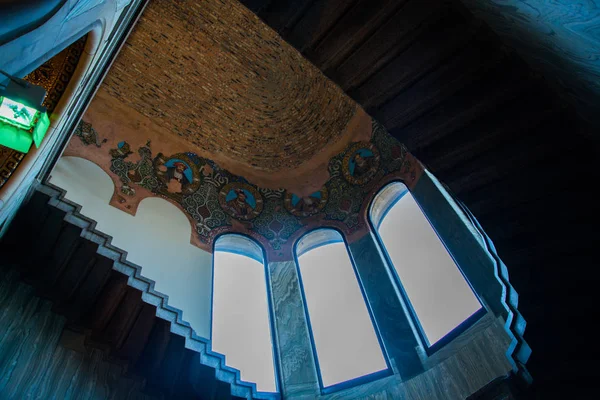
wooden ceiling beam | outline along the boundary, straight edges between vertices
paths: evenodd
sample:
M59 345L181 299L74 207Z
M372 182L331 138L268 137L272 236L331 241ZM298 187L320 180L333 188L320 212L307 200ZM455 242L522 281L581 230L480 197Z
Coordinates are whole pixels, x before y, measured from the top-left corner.
M376 118L389 128L404 126L437 106L451 97L465 87L484 76L506 57L505 53L474 39L467 43L465 47L449 58L437 68L424 76L407 89L402 91L398 95L379 107L374 107L369 110Z
M357 0L331 0L327 1L316 1L310 6L291 29L286 34L285 39L304 54L309 49L318 44L323 37L329 32L336 23L350 8L356 4Z
M366 109L378 106L393 98L430 72L440 67L441 63L468 43L474 32L471 27L455 23L455 19L459 14L449 14L431 27L428 31L419 37L404 51L399 54L354 90L349 91L349 95Z
M514 99L531 85L531 81L527 77L522 69L516 67L514 59L510 58L501 63L487 75L459 92L431 111L405 126L400 126L392 129L388 128L391 134L406 145L411 151L422 148L467 125L480 116L495 109L501 104Z
M448 2L439 0L410 0L401 8L384 24L379 28L352 53L347 57L339 67L325 72L346 91L358 86L365 81L374 73L390 61L412 43L415 39L443 16L449 13Z
M275 30L281 34L288 28L294 25L315 0L279 0L275 1L272 1L257 14L262 19Z
M434 173L454 168L462 162L476 155L494 148L504 142L515 139L528 134L555 112L557 108L544 102L537 96L529 94L520 97L513 102L509 102L505 105L498 108L495 113L485 114L466 127L431 144L413 153L417 158L426 164L428 168Z
M305 52L306 56L319 68L324 72L339 65L346 57L375 31L380 26L392 16L396 10L403 6L407 0L359 0L351 9L338 20L331 30L314 49L310 49Z
M275 0L240 0L241 3L250 10L255 13L257 13L262 9L270 4L270 3Z

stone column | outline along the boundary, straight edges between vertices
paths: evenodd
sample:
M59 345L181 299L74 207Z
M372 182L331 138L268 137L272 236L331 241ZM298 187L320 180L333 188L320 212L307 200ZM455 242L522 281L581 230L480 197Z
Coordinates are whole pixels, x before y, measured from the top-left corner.
M316 397L319 392L319 387L315 362L312 349L307 321L295 261L285 261L281 262L268 262L268 274L269 288L273 306L274 324L279 365L279 371L282 395L285 397L298 396Z
M404 310L387 269L387 267L371 234L367 234L361 238L349 244L349 249L353 259L376 324L378 328L384 346L395 370L404 381L422 372L423 367L416 349L418 343L407 315Z

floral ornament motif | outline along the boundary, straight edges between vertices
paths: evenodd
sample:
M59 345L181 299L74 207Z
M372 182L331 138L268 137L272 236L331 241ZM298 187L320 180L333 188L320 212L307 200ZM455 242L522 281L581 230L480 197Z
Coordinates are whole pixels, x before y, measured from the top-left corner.
M231 216L240 220L250 220L259 216L263 208L263 199L256 188L248 184L240 182L233 182L224 186L219 193L219 202L223 210L224 210Z
M201 241L208 243L210 240L212 230L217 230L221 227L227 225L228 216L220 206L219 199L219 189L207 179L201 186L199 190L190 195L183 198L181 204L185 211L196 221L196 225L195 229L198 234Z
M134 153L131 150L131 145L126 141L122 141L117 144L117 148L111 149L109 151L110 156L114 159L120 158L123 159L127 158L130 155Z
M264 205L264 209L260 216L252 222L252 229L259 234L267 239L271 244L274 250L280 250L293 234L302 227L299 219L284 210L281 204L281 200L267 200Z
M380 162L380 155L376 146L369 142L359 142L350 147L350 148L345 155L342 164L342 169L345 179L352 184L357 185L363 185L373 178L378 170Z
M159 187L159 182L155 174L152 158L152 152L150 148L150 140L143 146L137 150L140 157L139 161L135 162L128 161L129 156L132 152L130 146L127 142L120 142L118 148L110 150L111 158L112 156L110 170L119 177L123 185L121 192L129 196L135 196L136 192L133 186L134 184L140 186L153 192Z
M327 188L323 187L322 189L307 196L301 197L290 192L286 192L284 200L284 205L287 211L291 213L292 215L300 217L307 217L318 213L323 210L327 203L329 197Z
M135 196L136 192L134 188L128 185L124 184L121 187L121 193L131 197Z
M99 148L102 144L107 142L107 139L100 140L98 133L92 126L91 124L86 122L82 120L78 125L75 130L74 134L79 137L83 145L87 146L92 144Z

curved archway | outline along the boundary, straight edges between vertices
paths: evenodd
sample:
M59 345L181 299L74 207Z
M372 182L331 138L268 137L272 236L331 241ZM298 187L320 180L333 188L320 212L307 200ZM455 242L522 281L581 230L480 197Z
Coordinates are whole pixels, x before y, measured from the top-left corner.
M442 346L484 314L485 309L459 267L405 185L400 182L392 182L383 187L374 198L369 208L368 216L373 232L381 248L381 252L391 271L398 288L408 308L417 329L417 333L427 351L432 352Z
M390 368L386 357L360 282L342 234L338 231L330 228L321 228L309 232L299 239L295 247L300 282L305 304L321 388L326 392L351 382L362 383L366 380L374 379L388 373Z
M264 249L254 240L249 237L234 233L227 233L218 237L214 242L213 297L212 328L211 338L213 350L226 355L227 364L241 371L242 380L256 382L259 392L278 392L278 386L275 371L275 356L272 326L271 308L267 286Z
M112 245L127 250L127 260L142 266L142 275L154 281L156 290L169 296L169 304L182 310L184 319L189 322L199 336L208 338L210 333L210 310L212 271L212 255L188 243L191 229L188 219L180 209L162 198L147 198L142 201L134 217L108 205L114 189L112 178L101 168L89 160L76 157L63 157L58 162L53 172L50 182L66 191L66 198L82 206L81 213L97 222L96 229L112 236Z

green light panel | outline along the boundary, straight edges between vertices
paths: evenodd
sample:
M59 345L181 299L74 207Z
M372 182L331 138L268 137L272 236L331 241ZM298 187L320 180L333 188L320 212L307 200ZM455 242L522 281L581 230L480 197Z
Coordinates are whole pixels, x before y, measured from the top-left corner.
M27 106L23 104L5 97L0 97L0 120L6 123L17 126L24 129L28 130L34 125L36 114L39 112L35 109Z

